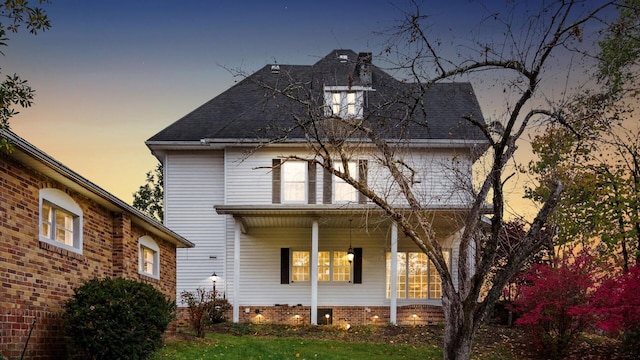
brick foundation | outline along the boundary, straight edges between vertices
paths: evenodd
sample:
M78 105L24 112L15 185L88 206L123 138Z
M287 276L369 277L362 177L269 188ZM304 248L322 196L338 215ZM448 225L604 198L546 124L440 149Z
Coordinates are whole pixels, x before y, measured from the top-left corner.
M280 305L276 306L240 306L239 323L288 324L292 325L303 324L309 324L311 318L309 306L299 306ZM332 315L329 319L325 317L317 319L320 325L327 324L340 325L348 323L352 325L384 325L390 322L390 308L386 306L357 306L349 307L341 306L329 307L319 306L318 310L331 309ZM408 305L398 307L396 319L398 325L423 325L440 323L444 322L444 315L441 307L432 305ZM188 312L185 307L178 307L176 326L189 326ZM231 309L227 315L228 320L232 319Z

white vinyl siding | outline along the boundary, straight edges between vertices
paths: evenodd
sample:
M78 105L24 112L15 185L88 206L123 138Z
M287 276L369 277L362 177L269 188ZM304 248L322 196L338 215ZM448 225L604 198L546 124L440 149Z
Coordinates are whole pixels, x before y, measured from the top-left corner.
M471 180L471 161L465 152L456 156L455 150L411 149L410 153L403 156L398 155L408 166L403 169L408 179L413 179L413 194L424 207L435 207L440 208L450 206L458 207L468 205L471 199L469 191ZM390 177L389 170L374 161L369 161L368 182L377 194L386 194L387 200L394 204L406 204L406 199L397 186Z
M462 206L470 200L468 189L470 181L471 162L468 156L468 151L447 149L411 149L410 154L401 158L417 172L414 176L414 188L416 197L426 207ZM246 148L233 148L226 151L227 163L227 196L225 205L261 205L272 204L272 177L271 170L272 160L292 155L311 157L304 149L288 148L261 149L246 159ZM387 198L396 204L404 204L406 201L390 177L388 170L382 167L374 159L363 154L354 154L354 160L368 160L367 182L378 194L387 194ZM319 166L316 175L316 204L322 203L323 195L323 180L324 172ZM336 191L332 183L333 195L335 199ZM302 203L307 203L306 199Z
M199 287L208 288L212 285L210 279L213 271L225 278L224 269L225 239L225 216L217 215L213 206L224 203L224 164L222 151L187 151L183 152L170 152L166 155L164 168L165 174L165 225L195 244L193 249L177 249L177 299L183 290L194 290Z
M227 161L226 159L227 172L226 176L227 184L227 196L225 205L261 205L272 204L272 176L271 172L272 160L281 158L288 155L297 155L310 158L311 155L301 149L265 149L257 151L250 157L245 159L247 148L233 148L226 151ZM316 200L321 201L322 176L323 172L319 167L316 173ZM307 185L309 181L305 176L304 195L303 201L292 201L295 203L307 203ZM303 171L307 172L306 163ZM283 203L291 203L291 201L283 201Z
M311 228L252 228L250 234L242 234L241 247L240 305L261 304L297 304L310 305L311 297L311 285L309 281L300 283L280 284L280 248L289 248L293 251L311 251ZM372 306L385 304L384 281L385 272L384 261L380 262L376 259L384 258L385 233L372 231L368 234L353 232L353 247L363 247L362 284L353 284L347 281L325 282L318 282L318 306ZM344 229L326 228L319 227L319 251L334 251L338 249L347 249L349 245Z

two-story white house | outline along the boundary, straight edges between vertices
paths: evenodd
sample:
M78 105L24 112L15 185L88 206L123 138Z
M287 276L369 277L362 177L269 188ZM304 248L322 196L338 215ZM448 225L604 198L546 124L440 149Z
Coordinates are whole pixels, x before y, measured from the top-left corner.
M392 203L403 206L402 197L371 142L341 128L340 119L358 120L376 131L382 140L392 143L411 173L412 186L424 212L428 212L443 252L456 278L458 218L469 207L472 164L486 144L483 135L463 118L468 115L484 121L475 95L469 83L444 83L432 85L426 93L416 92L417 85L399 81L373 64L371 54L336 49L312 65L267 65L148 139L146 144L164 166L165 225L197 245L193 249L178 249L177 292L216 286L233 305L232 321L328 324L423 323L441 320L441 281L433 265L414 243L399 233L396 225L368 198L312 160L325 148L348 149L350 155L346 165L351 175ZM319 122L305 120L316 114L329 122L317 129ZM336 162L336 168L344 169L345 162ZM418 101L409 101L418 93Z

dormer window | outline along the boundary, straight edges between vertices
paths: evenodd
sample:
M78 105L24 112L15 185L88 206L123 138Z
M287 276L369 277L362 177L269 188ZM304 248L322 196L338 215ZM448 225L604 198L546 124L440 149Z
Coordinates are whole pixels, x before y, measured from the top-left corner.
M345 86L338 86L334 87L325 87L325 115L342 118L363 118L364 96L364 89L359 89L355 87L350 88Z

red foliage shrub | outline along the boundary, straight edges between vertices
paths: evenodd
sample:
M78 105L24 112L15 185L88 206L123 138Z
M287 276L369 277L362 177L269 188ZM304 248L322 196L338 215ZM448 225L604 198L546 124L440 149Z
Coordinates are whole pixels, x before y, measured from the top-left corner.
M515 310L522 315L516 322L516 325L526 326L531 332L533 343L553 358L561 358L573 344L580 333L594 323L594 315L590 306L596 282L597 268L592 258L586 250L575 256L570 254L561 258L556 258L552 265L536 264L523 276L525 281L519 290L520 294L514 304Z
M634 356L640 356L640 266L637 265L629 269L626 274L607 280L600 286L594 296L594 300L592 304L592 310L597 315L596 325L600 328L614 334L622 333L623 344L628 352Z

